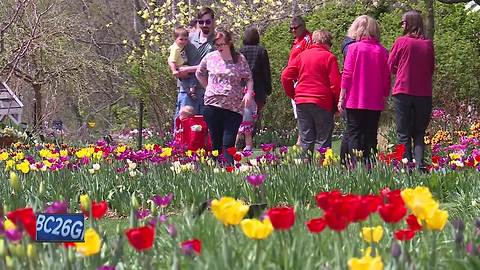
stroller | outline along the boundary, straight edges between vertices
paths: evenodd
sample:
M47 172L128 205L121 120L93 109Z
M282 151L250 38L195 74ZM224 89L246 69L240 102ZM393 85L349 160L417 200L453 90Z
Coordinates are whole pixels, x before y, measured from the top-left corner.
M176 127L175 134L175 142L185 147L189 150L194 151L201 149L203 149L207 151L211 151L212 147L207 125L202 115L195 115L182 120L178 116L175 122Z

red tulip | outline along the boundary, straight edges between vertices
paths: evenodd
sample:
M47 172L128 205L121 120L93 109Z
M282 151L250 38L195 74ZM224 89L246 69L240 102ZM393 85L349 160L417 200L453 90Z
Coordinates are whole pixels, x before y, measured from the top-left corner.
M414 231L418 231L422 229L422 227L418 222L418 220L416 216L412 214L410 214L406 219L406 221L410 230Z
M227 153L232 156L236 154L237 150L235 147L229 147L231 148L227 148Z
M405 215L407 211L404 205L389 203L383 205L379 207L379 213L381 217L385 222L390 223L396 223L400 221Z
M237 153L236 152L233 156L233 159L238 162L240 162L242 158L242 155Z
M317 206L325 211L326 211L330 210L331 206L331 202L336 199L341 198L342 196L341 192L337 190L332 190L334 191L326 192L321 192L317 194L315 198L317 203Z
M94 201L91 206L92 215L94 219L101 219L106 213L108 209L108 205L107 202L103 201L102 201L99 203L98 203ZM88 217L89 216L89 212L84 210L82 207L83 214Z
M326 212L324 215L324 220L325 220L328 227L332 230L337 231L341 231L345 229L349 224L348 220L343 217L343 216L336 214L334 214L330 212Z
M190 255L192 250L197 254L197 255L201 253L201 242L199 239L193 238L195 239L188 240L181 243L182 252L187 255Z
M325 220L322 218L315 218L317 219L312 219L305 223L308 229L311 233L319 233L323 231L327 225Z
M267 214L273 226L276 230L289 230L294 224L295 220L295 216L294 209L291 207L280 207L276 208L272 208L268 210Z
M153 245L154 235L154 229L150 226L142 226L144 227L133 228L126 230L125 233L127 237L130 244L131 245L138 251L142 251L150 249Z
M8 213L7 218L13 222L13 223L22 228L24 228L31 238L32 240L36 240L36 218L32 208L21 208Z
M227 166L226 169L227 172L232 173L235 169L235 167L231 166Z
M415 231L409 230L397 230L395 233L395 238L398 240L403 241L407 241L412 239L415 235Z

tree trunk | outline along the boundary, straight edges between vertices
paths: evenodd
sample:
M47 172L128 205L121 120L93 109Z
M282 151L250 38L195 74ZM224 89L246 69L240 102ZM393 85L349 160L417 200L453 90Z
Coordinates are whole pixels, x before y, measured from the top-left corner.
M427 14L425 24L425 36L433 41L435 29L434 28L434 0L425 0L426 10L427 8Z
M42 118L42 105L43 99L41 91L42 85L40 84L34 84L36 83L32 84L32 85L34 92L35 102L34 107L35 105L34 116L34 123L36 123L36 125L34 128L38 130L42 125L41 121L43 121Z

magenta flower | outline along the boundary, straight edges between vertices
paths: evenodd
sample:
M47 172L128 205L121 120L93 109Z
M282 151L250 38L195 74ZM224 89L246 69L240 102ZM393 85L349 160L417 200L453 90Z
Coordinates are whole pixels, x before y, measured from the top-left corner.
M139 209L136 211L136 215L137 219L141 220L149 216L150 214L150 210L146 209Z
M249 183L255 187L262 185L266 177L266 175L262 174L258 175L250 175L246 177L246 179Z
M169 235L173 238L175 238L177 235L177 231L174 225L173 224L169 224L167 227L167 231Z
M157 205L163 208L167 207L170 204L174 197L173 193L171 193L163 197L158 195L155 195L152 199L153 202Z
M97 270L115 270L115 266L112 266L105 265L98 267Z
M13 229L5 231L5 235L8 240L12 242L17 242L21 240L22 236L22 232L16 229Z
M58 201L51 203L45 210L46 213L54 214L58 214L67 213L68 211L68 203L65 201Z

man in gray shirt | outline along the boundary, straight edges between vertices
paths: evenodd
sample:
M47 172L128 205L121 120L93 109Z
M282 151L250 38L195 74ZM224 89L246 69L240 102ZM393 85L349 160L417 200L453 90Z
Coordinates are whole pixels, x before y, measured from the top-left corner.
M189 73L195 73L196 70L202 59L210 52L215 51L214 42L214 37L215 35L214 30L215 26L214 21L214 11L208 7L202 7L197 14L197 31L193 32L189 35L189 42L185 48L188 60L188 66L181 67L177 77L183 77L188 76ZM176 118L181 107L188 105L193 107L195 111L195 114L202 114L203 108L203 102L205 89L197 82L195 86L194 91L190 91L190 89L185 89L177 82L178 92L177 103L175 117Z

